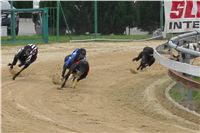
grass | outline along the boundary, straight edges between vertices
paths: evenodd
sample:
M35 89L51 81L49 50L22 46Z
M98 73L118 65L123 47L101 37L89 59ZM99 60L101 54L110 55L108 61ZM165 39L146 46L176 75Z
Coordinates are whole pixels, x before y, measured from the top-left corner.
M180 102L181 101L183 97L182 98L181 94L176 91L172 91L171 90L170 95L176 102Z
M170 95L176 102L180 102L183 98L183 97L180 92L178 88L180 87L177 83L170 91Z
M199 101L200 104L200 92L195 92L197 91L193 92L193 100Z
M187 95L189 90L188 88L184 88L184 87L177 84L170 90L170 96L177 102L185 104L183 103L188 100L185 99L187 99ZM200 92L198 91L196 91L192 90L192 105L190 106L195 106L195 111L200 113ZM198 79L200 82L199 78ZM182 90L182 94L181 92Z
M16 40L14 42L10 36L8 37L1 37L1 45L12 46L13 44L18 45L24 45L28 43L32 43L36 42L39 43L43 43L42 36L36 35L32 36L16 36Z
M197 112L199 112L200 114L200 92L193 92L193 100L195 103L197 108Z
M31 43L44 44L43 40L41 35L35 35L31 36L16 36L16 40L14 42L11 37L1 37L2 45L6 45L7 46L15 44L16 45L24 45L28 43ZM57 36L49 36L49 42L47 43L56 43L56 42L60 43L69 42L71 36L71 40L79 40L90 39L94 39L94 35L71 35L70 37L66 35L64 36L59 36L57 39ZM152 37L152 35L98 35L97 38L102 39L130 39L137 40L144 39Z
M194 77L195 82L196 81L199 81L200 83L200 77Z

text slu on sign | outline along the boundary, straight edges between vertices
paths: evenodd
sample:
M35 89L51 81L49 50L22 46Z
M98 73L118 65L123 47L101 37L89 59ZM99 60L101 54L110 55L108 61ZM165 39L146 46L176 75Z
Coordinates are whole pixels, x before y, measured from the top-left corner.
M172 33L185 32L189 31L200 30L200 0L182 0L176 1L178 0L174 0L170 1L164 1L165 11L165 29L164 29L166 33Z

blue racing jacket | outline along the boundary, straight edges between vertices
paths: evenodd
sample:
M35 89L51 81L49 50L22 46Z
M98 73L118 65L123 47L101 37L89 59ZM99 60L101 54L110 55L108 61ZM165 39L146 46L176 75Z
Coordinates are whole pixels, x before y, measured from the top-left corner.
M73 51L73 52L66 61L65 64L67 67L68 69L72 63L73 65L73 61L74 63L76 56L77 58L78 52L78 48Z

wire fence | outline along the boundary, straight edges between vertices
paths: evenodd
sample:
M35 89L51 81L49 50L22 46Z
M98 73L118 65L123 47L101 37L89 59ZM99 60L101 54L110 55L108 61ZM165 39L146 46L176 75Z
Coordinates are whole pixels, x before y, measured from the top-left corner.
M11 9L1 10L2 20L2 24L5 28L2 31L2 36L3 34L6 36L2 37L1 38L2 44L12 43L29 42L43 42L48 43L48 9L46 8L41 8L35 9L29 8L31 9L25 8L27 9ZM23 15L26 14L26 18L22 18Z

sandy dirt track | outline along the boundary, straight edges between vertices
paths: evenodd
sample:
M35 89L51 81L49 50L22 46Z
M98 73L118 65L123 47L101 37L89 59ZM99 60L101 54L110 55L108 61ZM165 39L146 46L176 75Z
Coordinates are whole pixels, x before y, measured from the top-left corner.
M195 133L200 132L200 124L187 120L187 116L183 118L173 114L171 110L165 106L165 98L159 99L161 97L163 90L171 81L167 74L167 70L157 63L150 68L138 73L134 74L130 72L130 68L135 69L139 63L134 63L130 60L139 53L144 46L152 46L154 47L163 43L163 41L152 41L148 42L114 43L71 43L61 44L39 45L39 52L37 61L13 81L6 65L12 60L13 55L20 46L16 46L10 47L6 46L2 46L2 133L91 133L177 133ZM90 70L88 78L80 82L74 90L69 83L64 90L58 90L59 85L53 83L52 81L58 78L61 73L64 57L71 52L77 47L83 47L87 49L87 58L90 64ZM15 70L19 70L16 65Z

